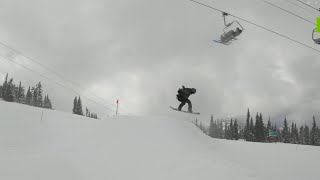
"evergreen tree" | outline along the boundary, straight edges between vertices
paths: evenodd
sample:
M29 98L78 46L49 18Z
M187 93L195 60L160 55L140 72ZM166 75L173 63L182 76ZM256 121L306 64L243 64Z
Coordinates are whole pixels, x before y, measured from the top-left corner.
M234 129L233 124L233 120L231 117L230 126L230 139L233 140L234 138Z
M265 140L264 126L261 112L259 117L258 112L256 116L255 132L255 140L259 142L264 142Z
M235 140L239 140L238 126L237 120L236 118L234 124L233 129L234 133L232 134L234 134L234 138Z
M250 133L249 131L250 138L249 136L250 140L250 141L254 141L255 139L254 135L255 133L254 125L252 116L250 122Z
M298 143L299 141L299 136L298 129L296 123L294 125L294 137L295 143Z
M52 105L48 95L46 95L44 99L43 105L45 107L43 108L52 109Z
M78 112L78 101L76 96L73 103L73 111L72 109L73 113L73 114L77 114Z
M246 124L244 128L244 139L247 141L249 141L250 135L250 112L248 107L246 122Z
M37 106L37 97L38 93L37 92L37 88L33 87L31 88L32 96L32 100L31 105L33 106Z
M47 96L46 94L43 102L43 106L44 108L48 108L48 101Z
M214 128L213 115L211 115L210 123L209 130L209 136L213 138L214 136Z
M265 135L266 133L266 137L269 136L269 131L273 129L271 123L270 117L269 116L269 121L268 119Z
M35 106L39 107L43 107L43 97L42 93L43 93L42 87L40 82L39 82L36 87L36 94L37 92L35 99Z
M319 146L320 146L320 130L317 126L316 131L316 145Z
M288 125L286 118L285 117L284 123L284 127L281 133L282 137L282 142L289 143L290 141L290 137Z
M294 144L298 143L298 131L295 123L292 122L291 129L290 138L291 138L290 142Z
M310 144L310 134L309 129L307 125L305 125L304 132L304 134L305 144L308 145Z
M89 111L87 107L86 108L86 117L90 117L88 116L89 112Z
M317 128L315 118L313 115L313 120L312 127L310 133L310 145L316 145L316 144L317 138L316 140L317 136Z
M225 137L223 138L227 139L230 139L230 135L229 130L227 123L225 123L224 133Z
M77 114L79 115L83 115L82 104L80 96L79 96L77 104Z
M6 101L10 102L14 102L14 95L13 93L14 89L13 80L12 77L6 85L5 91L4 94L4 98L2 98Z
M47 94L48 107L48 109L53 109L51 101L48 95Z
M222 139L224 138L223 128L223 124L221 120L220 122L219 125L219 138Z
M2 85L0 85L0 98L2 98L2 95L3 89Z
M31 105L32 105L32 94L30 89L30 85L29 87L26 95L26 104Z
M20 102L18 103L24 102L25 95L25 91L23 86L21 86L21 81L20 81L17 94L17 102Z
M301 126L299 132L299 144L305 144L305 139L304 136L305 138L304 126Z
M14 102L19 102L18 99L18 88L13 81L12 91Z

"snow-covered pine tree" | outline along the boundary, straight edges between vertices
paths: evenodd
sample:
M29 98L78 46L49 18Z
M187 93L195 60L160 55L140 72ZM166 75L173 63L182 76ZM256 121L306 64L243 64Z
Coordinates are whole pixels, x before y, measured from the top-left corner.
M0 85L0 98L2 98L2 95L3 89L2 85Z
M265 142L266 140L266 132L265 134L266 129L265 131L266 128L263 121L262 113L260 111L260 118L259 116L260 120L260 132L261 130L260 134L261 138L261 142Z
M82 104L81 97L79 96L77 104L77 114L79 115L83 115Z
M271 121L269 116L269 118L267 124L265 135L267 138L269 135L269 131L272 130L272 126Z
M320 130L318 126L316 129L316 145L319 146L320 146Z
M48 109L53 109L51 101L48 95L47 94L48 107Z
M33 98L32 93L30 89L30 86L29 86L26 96L26 98L25 103L29 105L32 105L32 96Z
M223 128L223 124L221 120L220 119L219 128L219 138L222 139L224 138Z
M211 115L211 117L210 122L208 135L213 138L214 136L214 128L213 115Z
M312 127L310 133L310 145L316 145L316 140L317 132L317 128L315 118L313 115L313 120Z
M306 125L305 124L304 130L304 134L305 144L308 145L310 144L310 136L309 127Z
M52 109L52 105L48 95L45 95L45 98L43 104L44 108L51 109Z
M43 101L43 107L46 108L48 107L48 103L47 96L46 94L45 97Z
M285 117L284 121L284 125L283 129L281 133L282 138L282 142L287 143L291 142L290 141L290 137L288 125L286 117Z
M36 87L37 91L36 89L37 96L36 94L36 100L35 98L36 102L35 103L37 107L43 107L43 94L42 94L43 92L41 83L39 82Z
M233 120L231 117L230 124L230 139L233 140L234 138L234 129L233 124Z
M261 142L262 137L261 136L261 128L260 117L258 113L257 112L255 126L254 130L255 128L255 132L254 136L255 134L255 139L257 142Z
M304 127L303 124L300 128L299 133L299 144L305 144L304 131Z
M7 84L5 90L4 94L4 98L2 98L6 101L10 102L14 102L14 96L13 91L14 93L14 88L13 79L11 78Z
M254 127L255 127L253 122L253 118L251 116L250 123L250 127L249 131L250 129L249 134L250 136L249 137L250 141L254 141L254 137L255 131Z
M292 121L291 128L290 130L289 128L290 138L290 143L294 144L294 124Z
M32 106L36 106L37 104L36 105L37 100L37 96L38 92L37 94L37 88L33 87L31 88L32 96L32 100L31 104Z
M295 143L296 145L299 141L299 135L296 123L294 125L294 137Z
M13 92L14 102L19 102L18 99L18 88L13 81L12 94Z
M87 107L86 108L86 117L89 117L88 114L89 111Z
M244 139L247 141L249 141L250 133L250 114L249 107L247 111L246 124L244 128Z
M17 99L19 103L24 103L25 101L25 92L24 88L21 84L21 81L20 81L17 94Z
M76 96L73 103L73 108L72 112L73 110L73 114L77 114L78 110L78 101Z
M230 139L229 131L229 127L228 127L227 123L225 123L224 132L224 138L226 139Z
M234 124L233 128L233 132L234 138L235 140L239 140L239 136L238 127L237 119L236 118Z

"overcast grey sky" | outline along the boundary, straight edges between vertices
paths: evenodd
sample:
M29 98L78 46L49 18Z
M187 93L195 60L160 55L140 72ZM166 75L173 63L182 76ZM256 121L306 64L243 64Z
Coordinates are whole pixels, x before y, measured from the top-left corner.
M25 58L11 53L7 48L0 46L1 55L20 63L68 87L67 79L82 84L84 88L73 86L77 93L53 83L8 61L1 57L0 76L2 82L7 71L15 81L21 80L24 86L33 85L40 80L43 84L45 92L49 94L56 109L71 112L74 95L82 95L99 102L95 96L102 97L107 105L114 104L118 97L122 107L131 114L166 115L177 115L168 108L171 105L175 106L179 104L175 98L177 90L182 85L197 88L197 94L191 96L195 111L200 111L206 119L211 113L217 118L229 115L244 115L249 106L253 113L260 112L275 119L286 116L290 119L302 122L311 120L312 113L320 118L320 86L319 82L320 68L319 53L248 24L240 21L246 29L236 42L229 46L225 46L213 43L222 33L223 21L221 14L186 0L129 0L121 1L99 0L0 0L0 41L9 45L63 75L65 79L60 78ZM320 50L310 39L314 26L270 6L258 0L200 0L203 2L275 30ZM269 0L314 22L318 14L310 9L303 10L283 0ZM111 114L111 111L83 98L84 105L99 113ZM315 6L316 1L310 1Z

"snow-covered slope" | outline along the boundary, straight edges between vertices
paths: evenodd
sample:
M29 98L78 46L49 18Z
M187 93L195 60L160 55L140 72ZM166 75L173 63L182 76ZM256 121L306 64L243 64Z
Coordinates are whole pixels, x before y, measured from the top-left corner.
M201 132L190 122L166 117L114 117L102 120L96 120L56 111L47 110L11 103L0 101L0 180L113 180L169 180L195 180L202 179L231 180L264 179L299 180L303 179L314 180L320 179L318 171L320 166L320 147L290 145L286 144L270 144L250 143L239 141L231 141L212 139L206 136ZM41 122L42 111L43 117Z

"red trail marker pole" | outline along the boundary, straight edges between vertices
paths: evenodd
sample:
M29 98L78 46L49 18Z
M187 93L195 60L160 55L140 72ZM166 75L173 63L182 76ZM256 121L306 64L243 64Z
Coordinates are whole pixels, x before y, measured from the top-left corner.
M117 98L116 104L117 103L116 115L118 115L118 106L119 102Z

